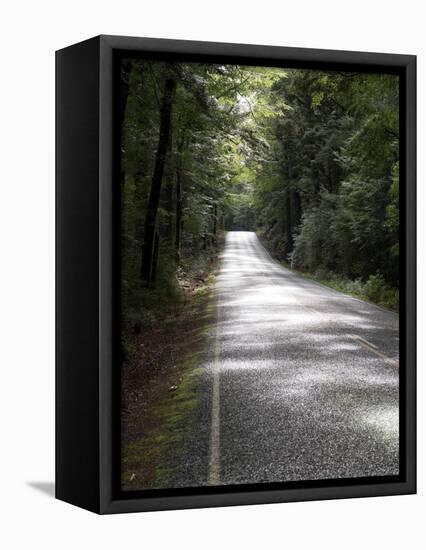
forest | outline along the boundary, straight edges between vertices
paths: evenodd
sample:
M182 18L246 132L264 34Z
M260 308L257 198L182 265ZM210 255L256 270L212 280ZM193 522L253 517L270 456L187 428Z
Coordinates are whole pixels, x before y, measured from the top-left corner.
M208 274L212 268L225 232L229 230L255 231L269 252L288 267L342 291L394 309L399 307L399 83L396 75L194 63L176 63L124 58L121 63L120 110L121 138L121 283L123 324L130 330L139 331L154 324L185 300L185 290L200 273Z

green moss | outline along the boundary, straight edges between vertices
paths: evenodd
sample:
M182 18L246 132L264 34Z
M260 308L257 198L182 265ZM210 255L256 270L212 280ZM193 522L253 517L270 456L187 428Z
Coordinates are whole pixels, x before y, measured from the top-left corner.
M190 352L183 358L179 367L180 379L175 390L166 392L149 413L155 420L155 427L151 429L136 441L126 444L123 450L122 471L122 481L125 489L155 488L168 486L173 477L175 468L168 463L167 457L182 454L185 448L185 442L191 439L191 432L193 425L194 412L199 404L199 391L201 379L204 369L200 366L204 349L210 335L214 313L213 292L214 277L210 276L204 292L194 296L194 307L200 310L201 315L198 319L200 323L195 332L191 349L196 351Z
M127 445L123 451L123 482L132 486L139 486L149 482L145 475L152 470L152 465L157 464L153 473L153 482L155 486L162 485L166 480L168 469L161 464L161 458L167 455L172 448L175 454L183 450L184 436L187 432L191 422L191 414L196 408L198 404L197 390L202 369L193 366L197 361L197 356L189 358L188 363L183 367L184 373L177 390L163 398L155 407L152 412L160 427L152 429L137 441Z

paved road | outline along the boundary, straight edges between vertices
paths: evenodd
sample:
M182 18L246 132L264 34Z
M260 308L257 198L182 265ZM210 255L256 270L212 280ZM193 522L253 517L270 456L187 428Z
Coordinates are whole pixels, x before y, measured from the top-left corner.
M217 282L217 321L206 363L203 397L190 455L186 458L176 485L232 484L398 474L398 390L399 380L398 357L398 315L362 301L347 296L296 275L273 261L253 232L228 232L220 272Z

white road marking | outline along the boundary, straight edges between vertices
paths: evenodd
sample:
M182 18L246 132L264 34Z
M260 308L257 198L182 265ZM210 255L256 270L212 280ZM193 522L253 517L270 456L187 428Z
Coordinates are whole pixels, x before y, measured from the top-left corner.
M383 353L381 352L372 344L363 339L362 338L355 335L349 335L352 339L362 346L383 359L389 364L390 364L396 367L399 367L399 362L389 357Z
M347 336L362 346L383 359L389 364L399 368L399 361L393 359L388 356L380 351L377 346L370 342L357 335L348 334ZM302 306L307 309L312 311L319 315L324 321L326 316L311 306ZM335 321L331 319L327 319L329 325L339 326L339 324Z
M376 345L372 343L357 335L351 335L351 339L352 338L359 340L368 346L369 346L377 350L380 349Z
M220 337L221 306L219 297L218 296L217 307L217 317L214 354L213 369L212 409L211 414L210 452L209 468L208 473L208 484L216 486L221 484L220 476L221 472L220 457L220 356L221 352Z
M213 370L212 404L211 415L210 452L208 474L208 484L212 486L216 486L221 484L221 461L220 438L220 389L221 349L221 312L220 296L218 296L217 303L217 316L214 351ZM377 346L356 335L346 334L349 338L394 366L399 367L399 362L389 357L378 350ZM301 307L318 315L324 321L333 326L340 327L341 323L337 322L310 305L300 304ZM273 269L263 275L274 283L281 287L281 282L274 280L273 277L274 272L281 272L283 268L280 264L278 269ZM255 247L251 246L252 250L256 253ZM321 284L320 287L328 288ZM334 292L340 295L341 294L335 291Z

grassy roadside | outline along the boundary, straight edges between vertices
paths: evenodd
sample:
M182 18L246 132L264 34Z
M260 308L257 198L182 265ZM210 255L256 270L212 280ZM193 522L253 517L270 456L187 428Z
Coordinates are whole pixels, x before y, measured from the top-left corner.
M397 312L399 308L399 294L398 290L385 286L380 276L372 275L365 283L359 279L353 280L338 277L337 275L332 278L326 278L310 273L303 272L292 269L292 271L305 278L313 280L340 292L350 295L357 298Z
M172 467L163 459L172 451L175 456L183 449L191 429L192 414L198 405L198 391L203 370L200 366L201 358L207 344L214 317L213 291L218 261L217 254L205 272L186 277L182 284L184 299L181 308L157 325L132 336L131 347L132 351L131 358L123 368L122 381L123 408L122 413L122 485L124 490L165 487L173 473Z
M299 276L318 282L335 290L362 300L397 312L399 309L399 290L388 286L381 275L371 275L367 281L363 281L360 279L352 280L330 272L320 269L313 273L292 268L289 263L277 257L268 245L267 240L258 233L258 236L263 245L275 259L276 259L285 267Z

